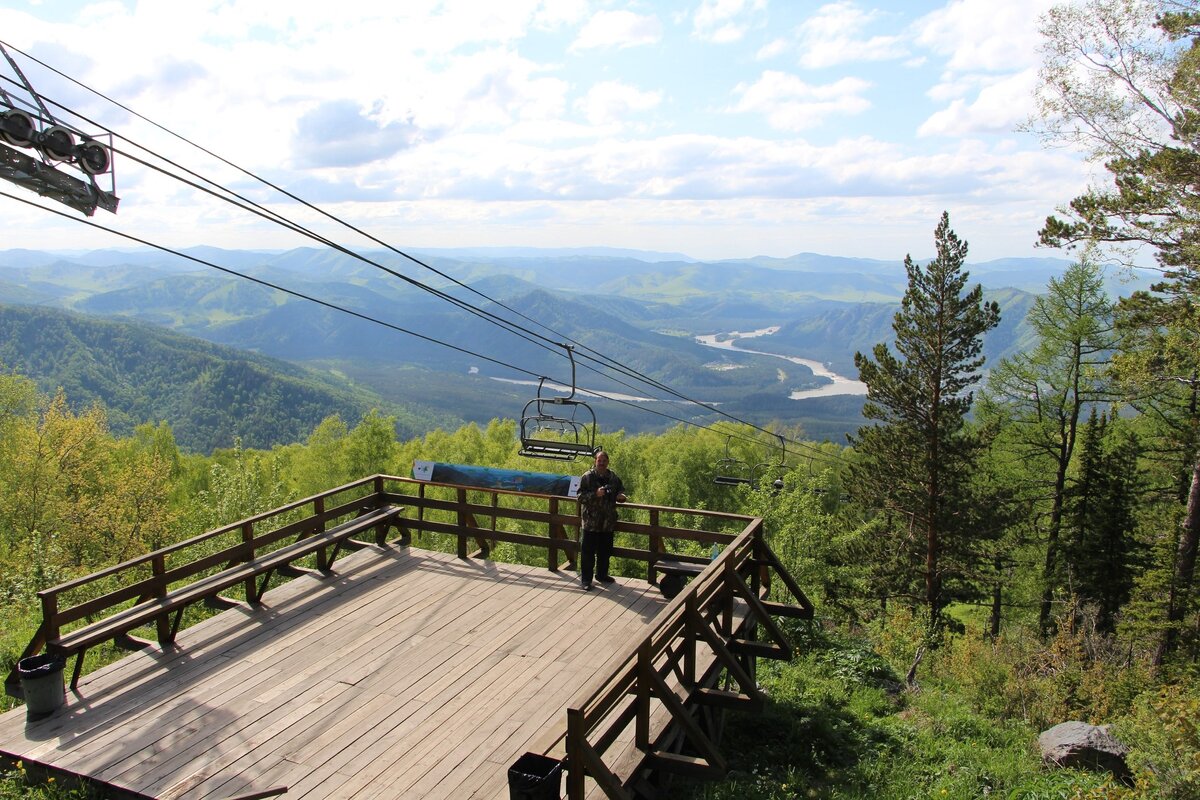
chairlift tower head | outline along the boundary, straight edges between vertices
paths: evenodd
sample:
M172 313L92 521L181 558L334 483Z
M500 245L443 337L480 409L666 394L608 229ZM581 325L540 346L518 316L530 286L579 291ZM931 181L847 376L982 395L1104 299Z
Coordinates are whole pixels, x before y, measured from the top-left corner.
M0 177L90 216L99 208L115 213L120 199L115 194L115 180L112 169L112 135L107 133L108 145L55 119L41 96L37 93L7 50L0 43L0 50L30 98L21 102L30 109L18 108L18 100L0 87ZM108 189L102 189L95 178L108 174ZM59 167L71 167L83 176L79 178Z

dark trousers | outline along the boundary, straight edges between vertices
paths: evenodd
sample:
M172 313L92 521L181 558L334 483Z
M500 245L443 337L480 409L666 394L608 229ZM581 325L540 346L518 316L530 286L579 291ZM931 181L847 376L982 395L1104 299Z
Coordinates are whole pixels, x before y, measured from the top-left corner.
M614 544L614 531L594 531L584 530L582 534L580 568L580 575L582 583L591 584L594 574L601 577L609 576L609 564Z

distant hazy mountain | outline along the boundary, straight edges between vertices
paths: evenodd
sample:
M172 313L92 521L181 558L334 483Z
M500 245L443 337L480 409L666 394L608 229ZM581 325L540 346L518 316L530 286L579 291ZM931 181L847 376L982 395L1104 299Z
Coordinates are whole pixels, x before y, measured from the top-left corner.
M475 247L473 248L420 248L408 251L418 255L427 255L466 260L480 260L530 258L542 259L584 257L625 258L651 263L670 261L690 262L697 260L680 253L667 253L621 248L602 247L572 248L494 247Z

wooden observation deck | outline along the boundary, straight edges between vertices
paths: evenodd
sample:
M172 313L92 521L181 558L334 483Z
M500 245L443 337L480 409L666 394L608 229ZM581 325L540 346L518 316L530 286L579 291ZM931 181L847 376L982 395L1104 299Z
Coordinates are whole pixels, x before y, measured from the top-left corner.
M679 772L718 779L726 769L718 745L722 709L762 703L754 681L756 656L786 658L792 652L775 616L812 617L808 601L772 555L757 517L627 504L614 557L627 570L640 563L647 573L583 593L571 567L577 550L577 504L571 499L374 476L220 529L41 593L44 621L25 655L48 652L79 661L88 650L111 640L141 650L85 675L74 669L65 707L35 722L20 708L0 716L0 754L12 761L103 783L114 796L170 798L250 798L279 793L308 798L507 798L509 767L525 752L561 762L568 798L652 796L660 776ZM671 600L655 584L661 574L696 576ZM548 568L500 563L489 555L527 562L540 553ZM791 602L771 602L768 580L787 589ZM426 549L452 543L453 553Z

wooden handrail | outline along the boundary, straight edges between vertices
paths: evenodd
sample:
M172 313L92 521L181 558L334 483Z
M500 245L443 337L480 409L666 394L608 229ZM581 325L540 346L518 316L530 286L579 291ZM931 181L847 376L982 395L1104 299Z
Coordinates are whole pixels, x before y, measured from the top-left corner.
M406 510L400 523L407 534L413 532L456 537L458 553L465 557L467 538L547 548L548 569L559 569L555 553L565 552L570 564L578 553L578 514L575 498L419 481L401 476L373 475L223 526L39 592L43 615L41 632L53 639L62 635L64 627L86 620L93 623L129 605L164 596L168 590L196 581L212 570L251 561L283 540L323 530L332 521L351 516L362 506L402 505ZM618 532L647 540L644 547L626 542L615 548L614 555L646 562L653 582L655 562L664 555L664 540L690 541L702 546L733 543L736 534L703 528L750 522L754 518L725 512L675 508L629 503L622 505L625 518L617 526ZM691 528L661 525L662 517L691 517L699 523ZM501 497L521 500L526 507L503 507ZM504 524L532 526L533 533L506 529ZM476 515L490 524L479 526L472 521ZM631 515L643 515L648 521L627 518ZM484 494L487 502L472 501ZM308 511L297 520L293 515Z
M687 705L694 700L723 705L760 704L763 699L754 682L753 654L743 664L736 654L740 634L761 624L773 641L754 644L754 651L781 658L790 656L790 647L771 612L811 619L812 606L788 575L784 584L795 591L796 605L772 604L770 610L760 601L761 564L768 563L782 576L786 574L765 541L763 521L754 518L721 555L659 613L651 630L610 674L595 677L572 701L567 711L566 754L568 799L581 800L587 793L586 778L591 777L608 798L630 797L621 777L605 762L605 754L633 725L633 742L641 757L633 775L644 765L716 778L724 771L724 761L704 731L698 727ZM677 726L699 757L684 757L656 749L656 740L669 725ZM741 689L738 693L721 692L708 684L724 669ZM704 644L708 663L702 675L697 668L698 644Z

